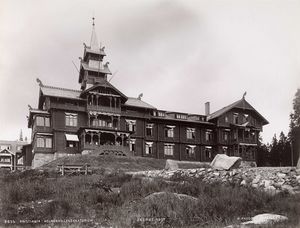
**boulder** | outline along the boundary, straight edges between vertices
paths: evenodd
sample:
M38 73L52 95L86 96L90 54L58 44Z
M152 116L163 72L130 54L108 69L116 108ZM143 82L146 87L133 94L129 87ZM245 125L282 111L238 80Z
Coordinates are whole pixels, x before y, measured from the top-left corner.
M250 224L260 225L267 224L271 224L279 222L282 222L287 220L289 219L285 216L274 214L270 214L266 213L264 214L260 214L253 217L252 217L251 221L245 222L241 224L245 225Z
M178 163L176 161L169 159L166 160L165 170L177 170L178 168Z
M145 197L144 200L160 199L166 197L171 197L175 198L179 200L186 200L194 202L198 200L196 199L198 198L184 194L173 193L167 192L156 192L154 193L153 193Z
M233 168L239 168L242 160L240 157L231 157L224 154L217 154L211 163L210 166L215 169L226 170L232 169Z

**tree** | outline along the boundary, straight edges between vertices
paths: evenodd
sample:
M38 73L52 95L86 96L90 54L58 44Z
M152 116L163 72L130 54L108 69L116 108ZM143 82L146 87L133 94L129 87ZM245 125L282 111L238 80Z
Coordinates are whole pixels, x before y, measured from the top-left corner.
M296 165L298 159L300 160L300 155L299 157L300 149L300 138L299 140L300 134L300 89L298 88L294 98L293 101L293 111L290 115L290 123L289 140L291 144L291 155L292 165ZM299 164L300 162L300 161L298 161Z
M272 139L272 141L270 153L270 161L272 166L279 166L280 164L280 151L279 151L280 149L278 143L278 141L275 133Z

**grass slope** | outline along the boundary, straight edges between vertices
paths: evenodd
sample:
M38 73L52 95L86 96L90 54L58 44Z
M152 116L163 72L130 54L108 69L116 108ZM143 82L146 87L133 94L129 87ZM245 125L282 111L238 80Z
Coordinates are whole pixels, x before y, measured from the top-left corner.
M94 171L103 171L110 172L118 170L126 172L129 171L139 171L159 169L164 169L166 160L162 159L158 159L141 157L129 157L111 156L105 155L107 156L91 155L83 155L81 156L73 156L63 157L55 160L43 166L42 168L49 169L56 169L58 165L64 164L65 165L70 165L89 164Z

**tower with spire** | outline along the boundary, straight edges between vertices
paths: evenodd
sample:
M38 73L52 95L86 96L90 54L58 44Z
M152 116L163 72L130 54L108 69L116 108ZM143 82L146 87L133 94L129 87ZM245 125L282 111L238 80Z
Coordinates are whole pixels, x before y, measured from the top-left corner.
M107 80L107 75L112 74L108 67L109 62L104 62L104 58L106 55L104 49L106 48L100 46L98 41L95 29L95 19L93 16L92 32L89 46L84 43L84 51L83 58L80 58L80 66L79 79L79 83L81 83L81 90L87 89L98 83L100 83Z

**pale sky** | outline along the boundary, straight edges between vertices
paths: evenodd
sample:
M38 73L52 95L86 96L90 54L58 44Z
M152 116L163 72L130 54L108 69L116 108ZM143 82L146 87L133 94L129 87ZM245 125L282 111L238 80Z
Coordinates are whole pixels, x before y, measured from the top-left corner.
M292 100L296 91L300 86L300 1L227 0L210 0L204 1L180 0L122 0L117 1L87 0L29 0L25 1L7 0L0 0L0 130L0 139L17 139L21 128L30 139L30 132L27 127L28 104L37 108L39 89L36 79L38 77L47 85L79 89L78 74L72 61L79 65L78 57L83 56L83 42L89 44L92 27L91 17L95 16L96 30L98 37L105 49L112 73L117 72L111 82L126 95L136 97L143 92L143 100L151 104L159 109L204 114L204 103L210 100L212 112L236 101L247 91L246 100L264 116L271 124L265 126L262 134L264 142L270 142L273 134L281 131L288 132L289 115L292 110Z

